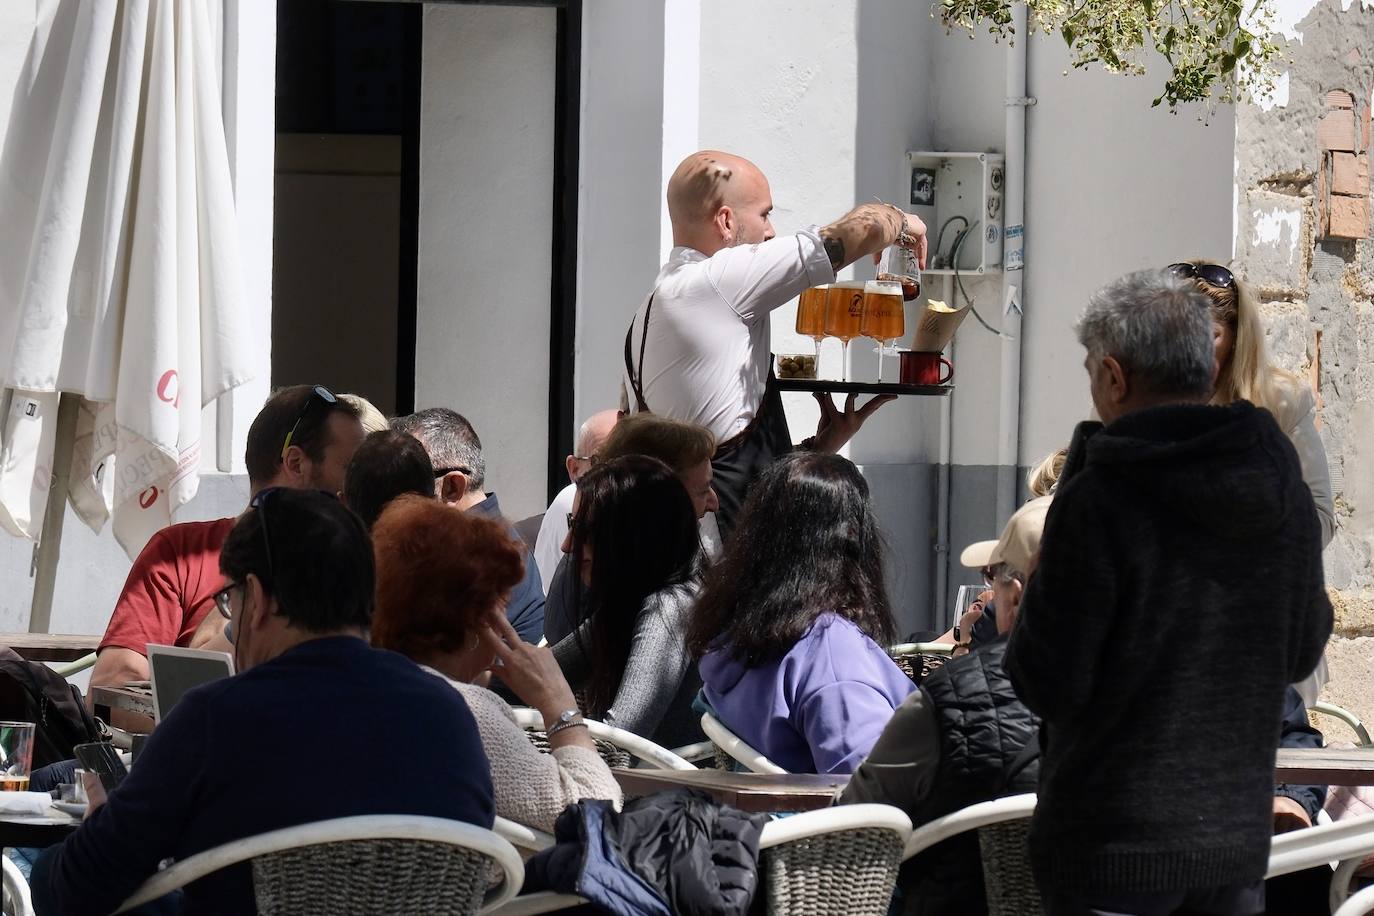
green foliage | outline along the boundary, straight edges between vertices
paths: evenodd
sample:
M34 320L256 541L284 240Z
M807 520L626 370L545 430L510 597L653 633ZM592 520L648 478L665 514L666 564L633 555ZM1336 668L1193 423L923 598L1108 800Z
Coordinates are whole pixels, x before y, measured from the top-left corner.
M1071 50L1073 67L1082 69L1099 62L1108 71L1125 74L1144 74L1144 50L1153 46L1172 68L1154 105L1165 103L1172 109L1185 102L1228 103L1266 93L1272 88L1280 47L1270 38L1271 0L1232 0L1035 0L935 0L933 11L947 28L973 31L982 26L998 38L1014 38L1011 3L1025 2L1031 31L1058 32Z

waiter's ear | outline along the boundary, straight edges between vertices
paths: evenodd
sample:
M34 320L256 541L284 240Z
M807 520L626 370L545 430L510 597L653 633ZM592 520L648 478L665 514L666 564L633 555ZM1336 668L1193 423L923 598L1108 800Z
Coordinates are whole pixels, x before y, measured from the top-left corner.
M727 244L733 243L737 228L737 222L732 209L728 206L722 206L716 211L713 221L721 239Z

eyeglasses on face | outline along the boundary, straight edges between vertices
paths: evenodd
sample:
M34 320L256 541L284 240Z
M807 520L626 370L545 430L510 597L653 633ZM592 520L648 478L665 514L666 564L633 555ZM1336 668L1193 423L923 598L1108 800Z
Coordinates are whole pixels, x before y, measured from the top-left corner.
M328 406L332 406L338 403L338 398L328 389L323 386L315 385L312 389L296 418L294 423L284 440L279 458L284 460L292 444L301 422L316 403L322 403Z
M271 487L261 490L252 497L249 507L259 514L259 525L262 535L267 561L269 578L274 587L277 581L275 573L272 545L270 536L267 506L274 495L282 488L278 487Z
M1167 269L1176 276L1186 279L1198 279L1215 288L1222 289L1233 288L1235 284L1234 276L1230 270L1220 265L1206 263L1202 264L1195 264L1188 262L1170 264Z
M225 619L232 619L232 593L234 590L242 587L243 583L239 582L233 582L219 590L212 596L216 608Z
M456 466L452 467L442 467L434 469L434 477L436 480L446 476L451 473L458 472L462 473L466 476L471 477L473 472L470 468L463 466Z

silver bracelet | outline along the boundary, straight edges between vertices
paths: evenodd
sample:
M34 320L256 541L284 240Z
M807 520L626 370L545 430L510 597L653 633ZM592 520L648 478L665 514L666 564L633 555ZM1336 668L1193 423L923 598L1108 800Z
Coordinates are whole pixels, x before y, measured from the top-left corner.
M581 726L585 727L586 723L580 710L573 708L560 714L556 722L546 728L545 733L547 737L551 737L560 731L572 727Z

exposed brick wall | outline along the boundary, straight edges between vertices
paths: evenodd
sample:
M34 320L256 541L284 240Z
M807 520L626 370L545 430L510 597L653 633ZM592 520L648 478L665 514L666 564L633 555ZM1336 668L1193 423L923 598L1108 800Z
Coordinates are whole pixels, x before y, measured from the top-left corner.
M1332 676L1325 695L1374 725L1374 550L1374 248L1369 179L1369 114L1374 96L1374 10L1356 2L1344 10L1342 0L1322 0L1298 26L1303 39L1289 42L1288 102L1269 108L1249 104L1238 111L1236 153L1237 208L1236 265L1256 287L1263 304L1271 350L1281 365L1313 380L1321 407L1321 421L1336 497L1338 531L1325 556L1327 580L1336 608L1336 630L1327 654ZM1339 724L1322 722L1333 740L1348 737Z

